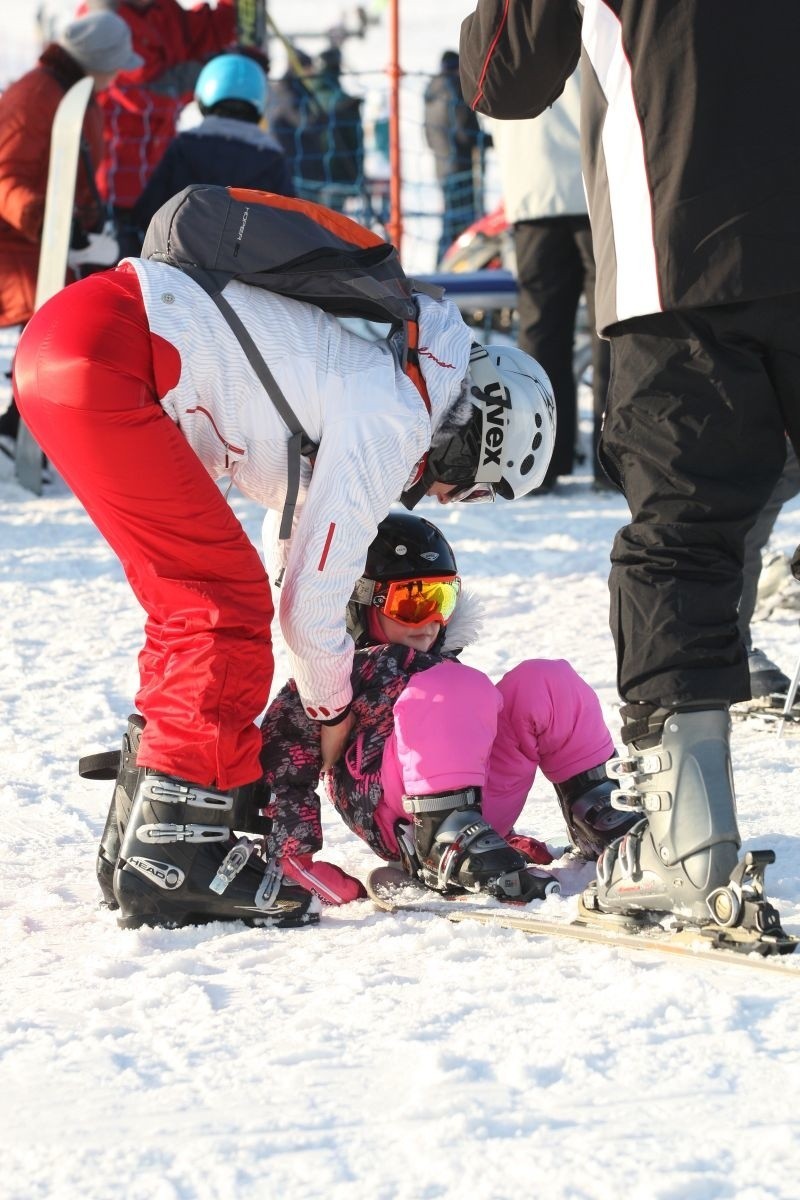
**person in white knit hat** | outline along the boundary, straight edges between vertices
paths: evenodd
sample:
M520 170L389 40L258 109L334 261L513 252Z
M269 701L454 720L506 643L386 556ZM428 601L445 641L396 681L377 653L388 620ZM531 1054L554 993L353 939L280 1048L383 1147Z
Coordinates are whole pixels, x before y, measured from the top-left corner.
M0 97L0 328L26 324L33 312L44 213L52 123L58 106L66 91L87 74L94 79L94 93L109 85L119 70L137 68L143 60L132 49L131 34L125 22L114 13L103 11L69 22L58 38L44 49L35 67L9 86ZM86 111L76 185L72 266L88 262L106 266L116 262L119 256L116 239L102 234L103 216L93 175L103 153L102 116L93 94ZM14 402L0 417L0 449L14 453L19 417Z

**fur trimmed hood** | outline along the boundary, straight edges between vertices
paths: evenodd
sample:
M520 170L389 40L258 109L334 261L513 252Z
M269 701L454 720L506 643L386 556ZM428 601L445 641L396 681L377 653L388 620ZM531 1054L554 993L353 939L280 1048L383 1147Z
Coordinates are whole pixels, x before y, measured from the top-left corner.
M454 615L446 628L446 633L441 652L448 654L458 654L465 648L477 641L482 631L484 622L484 606L478 595L470 590L462 589Z

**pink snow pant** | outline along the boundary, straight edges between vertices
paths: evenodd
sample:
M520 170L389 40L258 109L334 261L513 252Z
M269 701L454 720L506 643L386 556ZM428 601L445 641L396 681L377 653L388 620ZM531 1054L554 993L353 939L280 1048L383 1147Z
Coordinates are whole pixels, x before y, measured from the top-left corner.
M266 704L274 670L270 630L273 613L269 584L259 556L221 492L157 399L178 381L181 361L174 347L150 332L135 273L124 268L91 276L64 289L34 315L22 335L15 358L15 394L24 421L119 558L132 589L146 613L145 644L139 658L140 685L135 704L146 720L138 762L196 783L231 788L259 777L260 732L253 722ZM110 620L107 634L112 651L115 630Z
M424 795L476 786L483 789L482 814L497 832L506 837L520 815L539 767L552 783L562 782L605 761L615 750L595 693L565 660L530 659L520 663L495 684L483 673L456 662L444 662L412 677L393 708L394 731L385 744L382 763L383 798L376 811L376 820L389 847L395 846L393 827L397 819L410 819L402 807L402 795Z

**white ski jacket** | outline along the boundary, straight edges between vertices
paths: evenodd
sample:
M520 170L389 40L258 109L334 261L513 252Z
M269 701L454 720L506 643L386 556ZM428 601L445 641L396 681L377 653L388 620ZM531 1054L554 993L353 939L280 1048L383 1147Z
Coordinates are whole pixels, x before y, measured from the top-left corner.
M310 717L325 720L350 703L353 644L345 629L345 609L379 523L411 479L446 411L458 396L468 368L471 335L453 304L420 296L420 362L432 405L430 417L413 383L404 375L386 342L367 342L318 308L234 281L223 292L246 326L307 434L319 447L314 464L303 458L297 511L289 547L271 547L266 560L285 562L278 617L290 655L292 672ZM212 300L187 276L167 265L133 258L151 331L174 345L181 357L180 382L160 399L214 480L228 476L242 493L280 515L286 495L288 430ZM265 537L277 538L278 520L265 522Z
M488 120L500 173L501 187L506 217L510 223L587 214L587 206L581 171L580 122L580 67L566 80L563 93L551 106L534 119L510 121Z

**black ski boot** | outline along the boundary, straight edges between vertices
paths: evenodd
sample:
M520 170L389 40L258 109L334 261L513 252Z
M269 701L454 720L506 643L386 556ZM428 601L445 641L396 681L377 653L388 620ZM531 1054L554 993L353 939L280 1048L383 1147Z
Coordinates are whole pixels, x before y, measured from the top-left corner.
M502 900L526 903L561 890L553 876L529 866L524 857L510 846L482 817L480 789L468 788L461 791L403 797L403 808L414 817L411 831L401 822L398 828L398 839L405 869L431 889L442 892L485 891Z
M628 810L620 810L612 806L611 797L617 786L616 782L608 777L605 762L554 785L571 842L580 855L589 860L595 860L610 843L620 838L632 828L640 818L639 814L633 814Z
M119 908L113 890L113 875L117 862L122 838L126 828L139 782L146 772L146 768L137 766L138 748L146 722L139 713L130 714L120 751L110 751L84 756L79 761L79 774L84 778L95 780L115 780L115 786L98 850L96 872L103 898L102 905L112 910ZM271 830L271 821L260 814L270 799L269 788L261 780L235 789L231 793L235 800L232 827L238 831L264 838Z
M250 925L288 926L315 922L319 919L320 903L310 892L287 881L274 860L265 863L259 854L260 840L233 836L235 818L235 795L143 768L123 838L112 887L120 910L119 924L125 928L152 925L173 927L216 921L241 921Z
M81 777L96 780L116 780L100 843L96 863L96 874L103 898L103 904L110 909L116 909L118 905L113 890L113 874L118 858L122 835L127 824L137 786L145 770L136 766L136 758L145 722L139 713L129 715L127 729L122 741L121 750L84 756L79 761L78 769Z

